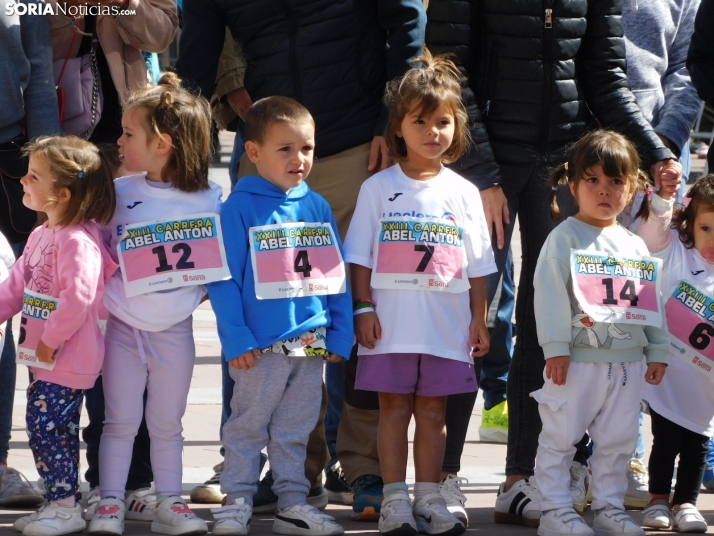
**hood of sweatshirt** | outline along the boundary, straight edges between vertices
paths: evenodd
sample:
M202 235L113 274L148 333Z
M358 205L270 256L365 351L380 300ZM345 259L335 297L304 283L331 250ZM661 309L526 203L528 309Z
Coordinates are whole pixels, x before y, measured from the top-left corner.
M277 186L265 179L259 176L252 175L243 177L236 185L234 192L243 192L267 197L292 201L296 201L305 197L310 191L306 183L302 182L287 193Z

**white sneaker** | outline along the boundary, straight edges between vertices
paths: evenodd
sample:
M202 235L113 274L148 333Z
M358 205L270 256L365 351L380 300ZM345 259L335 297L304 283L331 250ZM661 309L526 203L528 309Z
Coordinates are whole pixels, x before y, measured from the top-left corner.
M673 518L669 504L661 503L655 503L647 506L643 512L644 517L643 522L643 526L655 529L668 529L672 526Z
M38 511L32 512L30 515L24 516L16 520L13 525L13 529L18 532L23 532L24 529L29 523L38 519L39 513L42 509L42 506Z
M155 511L154 519L151 525L151 531L160 533L173 535L200 534L206 533L208 529L206 522L193 513L182 498L178 496L173 496L165 499L157 507Z
M675 531L686 533L703 533L707 531L708 525L695 506L690 504L681 505L680 509L674 517L673 527Z
M596 536L645 536L645 531L628 516L625 511L615 508L602 509L595 515L593 523L593 529Z
M587 505L587 491L589 487L588 467L583 465L578 462L572 461L570 469L570 481L569 488L573 503L573 508L580 513L584 511Z
M190 499L192 503L215 504L220 504L223 500L225 496L220 490L220 480L222 472L224 468L224 461L213 467L214 472L213 476L203 484L193 488L190 493Z
M141 488L133 491L126 496L124 503L126 510L125 516L127 520L153 521L155 513L157 498L153 484L148 488Z
M216 521L213 527L212 534L219 536L246 536L249 531L252 514L252 506L245 504L243 497L236 500L219 508L212 508L211 512Z
M578 513L572 508L560 508L546 511L542 515L540 519L540 524L537 532L538 536L570 536L574 535L581 536L592 536L595 534Z
M624 504L626 509L643 509L649 503L650 499L648 487L648 480L649 478L647 468L643 462L637 458L633 458L628 461L627 472L628 487L624 499Z
M519 481L510 488L507 492L503 491L505 487L505 482L499 487L498 494L494 510L494 519L495 523L504 524L516 524L525 525L531 527L538 527L541 515L540 502L541 497L535 485L535 480L532 476L531 478Z
M275 515L274 523L272 528L272 532L277 534L298 535L314 535L335 536L344 534L344 530L342 526L336 523L335 519L312 506L307 504L298 504L284 510L278 510Z
M448 511L458 519L466 527L468 527L469 521L465 508L466 496L461 492L460 483L468 483L468 479L454 475L448 475L446 479L440 484L440 493L446 504Z
M0 468L0 506L7 507L34 507L43 503L44 499L40 493L36 490L23 474L12 468L2 465Z
M84 519L87 521L91 521L95 514L101 499L99 487L92 488L87 496L87 506L86 510L84 514Z
M410 536L417 533L417 526L410 498L408 492L401 490L395 492L384 498L381 504L378 525L378 530L383 534L387 534L395 536Z
M121 535L124 531L124 521L126 509L123 501L116 498L107 498L100 501L93 517L89 524L89 534Z
M61 506L57 503L51 502L40 509L37 513L37 518L26 525L22 532L24 536L57 536L75 533L83 531L86 527L86 523L82 517L82 510L80 505L78 504L71 508Z
M413 510L417 525L418 532L424 534L438 534L444 536L456 536L462 534L466 530L464 525L449 511L441 494L434 493L426 495L420 499L414 501Z

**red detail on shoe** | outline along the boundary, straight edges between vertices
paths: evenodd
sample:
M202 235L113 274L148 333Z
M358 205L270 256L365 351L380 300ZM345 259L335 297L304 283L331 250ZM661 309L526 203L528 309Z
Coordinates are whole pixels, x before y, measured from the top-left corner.
M170 509L175 513L180 514L185 514L192 515L193 513L189 507L187 505L179 503L175 503L177 504L172 505Z
M98 514L101 515L115 515L119 513L120 509L120 507L115 505L116 506L103 506L98 509Z

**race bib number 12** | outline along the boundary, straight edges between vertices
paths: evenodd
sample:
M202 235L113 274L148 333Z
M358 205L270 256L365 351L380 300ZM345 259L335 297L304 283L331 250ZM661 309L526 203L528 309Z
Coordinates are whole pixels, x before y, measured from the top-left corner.
M219 217L214 212L183 217L172 220L160 220L127 225L124 233L117 247L119 260L127 297L187 286L204 284L228 278L230 274L227 264Z
M714 298L687 281L681 280L677 285L666 303L665 308L670 338L670 352L710 379L714 382L714 344L711 344L714 336Z
M51 363L40 362L35 353L43 333L46 322L59 305L59 299L34 292L25 289L23 298L21 321L19 333L16 363L44 369L51 370L55 367L56 360ZM55 352L55 358L60 353L62 346Z
M336 294L345 292L346 288L345 270L342 255L338 246L337 237L330 223L283 223L249 228L250 249L256 295L257 299L271 299Z
M571 255L571 271L574 294L584 312L598 322L639 324L660 327L662 323L662 313L660 303L660 288L661 260L653 257L633 257L615 256L602 253L577 250L572 250Z
M383 219L379 222L379 234L374 245L374 267L370 284L375 288L388 289L442 291L456 293L467 291L470 287L466 272L466 256L463 243L465 230L452 222L443 220L437 221L406 217Z

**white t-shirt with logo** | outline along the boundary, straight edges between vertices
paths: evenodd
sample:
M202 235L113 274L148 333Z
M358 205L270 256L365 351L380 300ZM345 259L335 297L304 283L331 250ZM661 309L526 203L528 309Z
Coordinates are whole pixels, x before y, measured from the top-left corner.
M422 224L443 223L463 229L462 241L466 263L464 276L468 278L482 277L497 271L488 230L478 189L462 177L445 167L435 178L427 181L419 181L407 177L398 164L373 176L362 185L356 207L344 245L345 261L374 269L375 247L381 230L380 220L405 218ZM469 330L471 318L469 291L455 293L436 290L410 290L407 284L399 289L372 288L371 298L378 304L376 310L382 329L382 338L376 342L374 350L359 346L358 355L368 355L391 353L422 353L472 363ZM355 300L365 297L354 295Z

